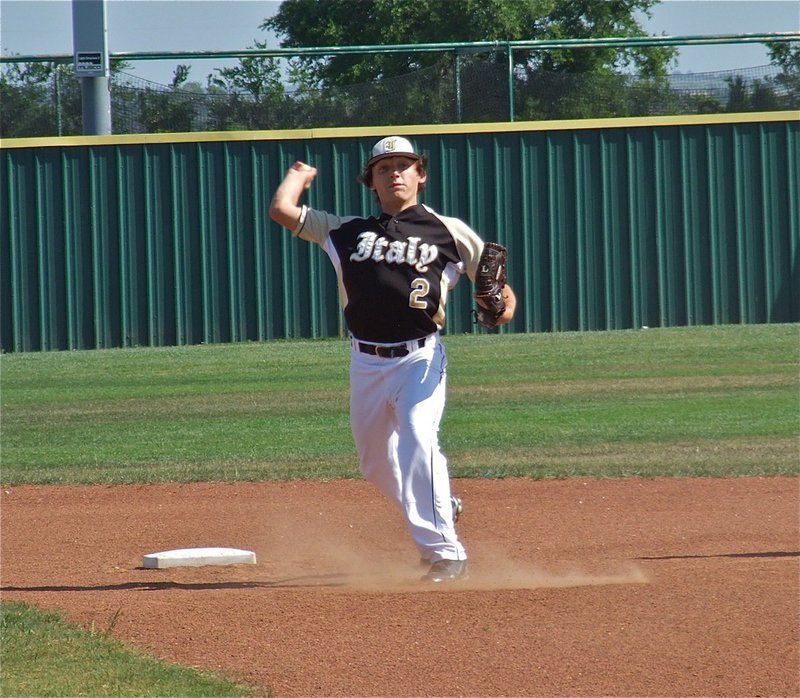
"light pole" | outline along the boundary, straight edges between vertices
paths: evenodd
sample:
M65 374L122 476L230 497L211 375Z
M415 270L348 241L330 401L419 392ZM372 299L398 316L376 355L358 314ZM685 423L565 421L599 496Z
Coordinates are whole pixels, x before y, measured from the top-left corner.
M72 0L74 63L76 76L81 79L83 130L84 135L108 135L112 133L109 69L105 0Z

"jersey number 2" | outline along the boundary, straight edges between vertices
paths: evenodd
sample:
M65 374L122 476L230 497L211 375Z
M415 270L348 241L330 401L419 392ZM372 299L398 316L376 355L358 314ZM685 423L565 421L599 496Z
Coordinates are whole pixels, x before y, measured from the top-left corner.
M430 290L430 285L427 279L423 278L416 278L411 285L412 290L409 296L409 305L411 308L422 309L427 309L427 304L424 298Z

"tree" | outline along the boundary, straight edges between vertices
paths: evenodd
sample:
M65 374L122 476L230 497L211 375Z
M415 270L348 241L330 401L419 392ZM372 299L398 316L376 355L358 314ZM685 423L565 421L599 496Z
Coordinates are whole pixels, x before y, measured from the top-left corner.
M800 42L788 42L786 43L772 43L767 45L772 64L779 66L782 72L775 78L775 82L786 92L783 101L783 109L796 109L800 104Z
M414 0L327 0L321 3L316 0L283 0L277 14L262 23L261 28L273 31L283 38L282 47L348 46L370 44L411 44L603 37L630 37L647 35L634 14L638 11L646 15L659 0ZM643 47L634 49L562 49L538 58L548 69L582 73L603 66L614 68L632 65L638 73L649 76L665 74L667 66L677 53L673 48ZM348 55L336 56L318 62L319 79L325 84L345 84L403 74L427 65L435 65L452 60L440 53L415 52L411 54ZM516 62L522 66L532 59L530 54L515 52Z
M216 69L217 76L209 75L208 80L209 93L220 90L232 96L230 100L217 102L213 109L213 118L220 129L229 128L262 129L282 127L287 101L284 80L279 61L275 58L254 56L240 59L238 66L228 68ZM266 42L255 41L255 46L249 48L266 49Z
M789 73L800 74L800 43L796 42L773 42L766 44L770 57L772 63L781 67L785 73Z
M196 115L196 109L192 93L187 90L187 82L189 75L190 67L180 63L173 72L170 89L166 91L145 90L137 92L138 119L145 132L155 133L162 132L187 132L192 130L193 122Z
M7 63L0 74L0 137L23 137L77 135L82 134L82 102L80 80L75 74L72 64L48 62ZM127 69L130 64L123 60L111 60L112 83L121 70ZM115 118L113 106L111 118Z
M636 19L636 12L647 14L659 0L413 0L325 0L283 0L278 12L260 25L282 37L281 47L347 46L373 44L412 44L498 41L497 50L479 55L465 53L459 57L459 78L474 82L489 69L479 64L493 63L504 68L508 59L501 43L508 41L602 37L630 37L647 35ZM561 74L605 76L604 80L628 70L658 86L677 50L661 47L613 48L568 48L545 51L513 51L518 98L530 107L537 103L536 89L543 75ZM415 51L407 53L345 54L306 60L322 88L342 87L379 81L428 69L434 70L441 81L455 82L453 54ZM572 113L562 114L551 106L546 111L549 117L568 116L591 111L591 105L573 93L580 81L561 80L562 91L552 95L552 105L563 104ZM442 103L437 117L448 118L456 94L443 95L441 87L429 83L416 86L417 102L430 107L431 99ZM393 99L393 110L407 107Z
M0 136L8 138L80 134L82 129L80 86L70 65L58 64L50 62L34 63L8 63L0 74Z

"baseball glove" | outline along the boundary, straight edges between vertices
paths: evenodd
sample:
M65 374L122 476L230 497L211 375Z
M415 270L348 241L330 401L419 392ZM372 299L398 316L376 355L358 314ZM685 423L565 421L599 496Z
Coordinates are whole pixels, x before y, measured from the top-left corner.
M474 296L477 302L475 313L478 322L487 329L492 329L497 326L497 321L504 313L506 306L502 291L506 283L507 249L498 243L486 242L478 266L475 279L476 290Z

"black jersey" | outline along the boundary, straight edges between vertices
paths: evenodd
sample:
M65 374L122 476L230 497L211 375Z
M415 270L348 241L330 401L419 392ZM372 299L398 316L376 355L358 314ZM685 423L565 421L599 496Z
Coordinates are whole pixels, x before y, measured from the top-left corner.
M426 336L442 328L444 324L447 293L465 272L472 281L484 243L474 231L459 219L440 216L424 205L415 205L395 215L383 214L379 217L339 217L329 213L303 207L295 235L321 245L330 258L337 272L340 295L349 329L354 336L365 341L384 343L401 342Z

